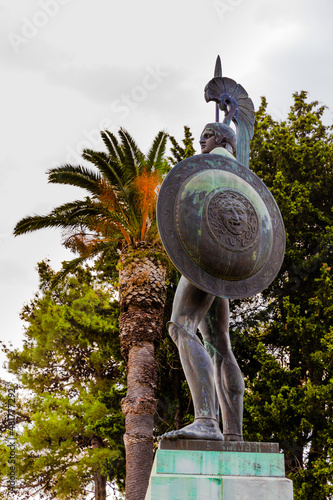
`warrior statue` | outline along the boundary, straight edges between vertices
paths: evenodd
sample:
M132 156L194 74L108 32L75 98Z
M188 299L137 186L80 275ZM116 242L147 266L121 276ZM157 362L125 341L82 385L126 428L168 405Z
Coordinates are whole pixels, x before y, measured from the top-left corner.
M233 80L222 76L221 63L218 57L214 77L205 88L206 101L216 101L216 121L205 126L200 139L201 154L185 160L172 169L161 187L157 208L158 225L162 241L171 259L182 274L174 299L172 315L167 329L178 348L181 362L191 392L194 408L194 422L181 429L163 434L162 439L192 439L242 441L242 429L244 382L242 374L232 351L229 334L229 298L243 298L260 292L274 279L282 263L285 239L282 219L273 197L257 176L249 170L249 147L254 125L254 106L244 88ZM222 413L223 435L219 427L219 405ZM219 123L219 110L224 112L223 122ZM230 125L232 121L235 125L236 133ZM199 338L198 329L204 341Z

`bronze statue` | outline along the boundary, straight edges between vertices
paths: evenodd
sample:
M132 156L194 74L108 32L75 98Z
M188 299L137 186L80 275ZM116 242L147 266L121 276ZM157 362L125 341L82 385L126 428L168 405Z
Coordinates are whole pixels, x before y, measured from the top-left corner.
M170 335L178 347L180 358L191 393L194 406L194 422L179 430L166 433L160 438L167 439L193 439L243 441L242 430L244 380L231 348L229 333L229 298L243 298L262 291L275 277L282 263L285 245L284 229L282 219L273 197L266 187L248 167L250 141L253 134L254 110L252 102L243 88L233 80L223 77L219 57L214 77L205 88L205 98L216 102L216 122L207 124L200 138L201 154L180 162L168 175L161 188L157 208L157 216L161 239L170 258L182 274L174 299L172 314L168 327ZM223 436L218 423L219 405L222 413ZM219 109L225 112L223 123L219 122ZM230 126L231 120L236 125L236 134ZM197 333L199 329L204 342L202 343Z

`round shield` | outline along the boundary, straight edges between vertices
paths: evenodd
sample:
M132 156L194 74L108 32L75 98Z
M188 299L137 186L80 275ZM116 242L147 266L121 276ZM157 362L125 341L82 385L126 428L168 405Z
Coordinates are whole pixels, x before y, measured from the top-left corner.
M229 298L245 298L261 292L273 281L282 264L285 248L285 233L282 217L275 201L269 190L255 174L243 165L230 158L215 154L204 154L194 156L181 162L172 169L161 186L157 204L157 222L161 238L166 251L177 269L195 286L213 295Z

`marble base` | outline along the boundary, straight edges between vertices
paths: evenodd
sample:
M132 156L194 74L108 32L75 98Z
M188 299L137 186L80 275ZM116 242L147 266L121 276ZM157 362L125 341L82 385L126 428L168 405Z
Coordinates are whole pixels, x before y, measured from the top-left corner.
M146 500L287 500L293 500L292 482L285 478L284 457L280 454L277 443L255 443L183 440L171 441L165 442L161 441L155 457L148 490L146 496ZM219 446L223 448L215 450Z

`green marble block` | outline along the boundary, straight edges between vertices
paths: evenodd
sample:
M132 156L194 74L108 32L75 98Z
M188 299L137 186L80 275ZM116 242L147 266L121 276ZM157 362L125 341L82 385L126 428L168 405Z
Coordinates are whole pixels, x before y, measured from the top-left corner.
M293 500L292 482L285 478L284 461L283 455L279 453L274 453L239 451L211 451L159 449L156 453L148 490L146 496L146 500Z
M150 484L146 496L146 500L181 500L185 499L194 500L222 500L222 479L218 477L207 476L202 477L187 475L172 475L167 474L163 475L156 475L151 478Z
M266 453L230 452L202 451L168 450L158 450L155 461L155 469L157 474L171 474L212 475L258 476L279 477L284 477L285 473L284 464L284 458L282 454Z

